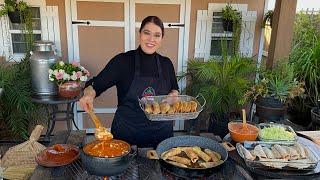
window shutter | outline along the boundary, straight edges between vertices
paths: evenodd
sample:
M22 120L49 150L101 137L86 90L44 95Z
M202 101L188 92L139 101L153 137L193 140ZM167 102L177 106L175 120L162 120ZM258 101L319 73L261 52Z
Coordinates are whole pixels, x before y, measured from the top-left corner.
M213 11L209 10L198 10L197 13L196 29L195 46L194 58L204 58L205 60L209 59L210 56L211 40L212 22L213 20Z
M211 43L212 37L212 32L213 12L221 12L223 8L228 4L225 3L208 3L208 10L198 10L197 13L196 34L195 43L195 47L194 58L204 58L205 61L210 58ZM231 4L231 6L237 10L242 13L242 28L240 36L239 45L239 52L244 56L249 57L253 55L253 46L257 13L256 11L248 11L248 4Z
M47 6L41 10L41 29L42 39L44 40L48 40L54 42L58 57L59 56L61 56L61 49L60 30L59 22L58 7L56 6Z
M242 12L242 31L240 37L239 51L240 51L243 56L247 57L251 57L253 54L253 46L255 30L255 26L257 17L257 12L255 11L249 11L245 12Z
M10 36L9 31L9 20L7 16L3 16L1 17L0 18L0 54L1 52L0 56L4 56L7 60L10 58L11 46L11 40L9 36Z

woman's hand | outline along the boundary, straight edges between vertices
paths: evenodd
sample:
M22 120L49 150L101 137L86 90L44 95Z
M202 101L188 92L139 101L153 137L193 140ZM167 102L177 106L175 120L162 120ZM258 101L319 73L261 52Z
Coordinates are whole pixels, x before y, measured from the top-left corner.
M81 107L87 112L89 111L87 110L92 110L93 108L93 101L96 95L96 93L92 86L88 86L88 87L84 89L84 95L80 98L79 102Z
M173 90L167 95L170 96L178 96L179 95L179 91L175 90Z
M180 99L178 98L179 92L177 90L173 90L168 94L168 98L167 96L166 98L162 100L162 102L166 102L170 104L172 104Z

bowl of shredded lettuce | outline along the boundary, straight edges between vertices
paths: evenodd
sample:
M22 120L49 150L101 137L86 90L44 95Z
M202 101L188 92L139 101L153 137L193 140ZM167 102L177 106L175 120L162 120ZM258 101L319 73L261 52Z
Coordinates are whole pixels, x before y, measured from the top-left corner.
M295 141L296 139L296 135L293 129L289 126L278 124L279 125L267 124L263 124L258 126L260 126L259 136L258 134L258 136L260 140L265 141Z

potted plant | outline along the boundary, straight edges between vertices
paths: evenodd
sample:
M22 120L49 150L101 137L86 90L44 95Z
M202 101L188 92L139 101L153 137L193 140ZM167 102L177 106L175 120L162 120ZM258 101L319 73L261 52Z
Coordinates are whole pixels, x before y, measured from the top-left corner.
M265 15L263 21L263 26L264 28L267 24L268 21L271 28L272 26L273 13L274 11L273 10L269 10Z
M272 121L278 121L282 119L286 113L288 103L292 99L298 96L302 96L304 92L304 83L298 81L295 77L294 70L293 66L285 62L281 63L272 70L267 70L260 73L257 82L248 90L246 92L244 96L244 101L253 100L256 105L256 114L259 118L259 122Z
M0 63L0 86L4 92L0 98L0 131L5 133L0 133L3 135L5 134L5 138L17 140L18 139L28 139L29 135L28 131L30 127L34 124L45 123L49 115L45 111L46 106L32 102L31 93L31 85L30 64L29 55L26 55L20 62L16 63L6 62Z
M225 54L226 50L222 47L223 56L221 60L213 59L206 62L195 60L190 60L188 63L187 78L189 83L186 90L188 94L195 95L199 92L203 94L207 101L207 103L204 111L210 113L209 126L208 131L220 136L223 137L228 133L227 125L229 121L236 118L240 105L241 107L240 101L247 88L248 88L253 81L250 75L254 73L255 66L252 58L243 58L238 55L232 56Z
M21 24L21 30L24 31L26 41L27 45L27 49L26 52L30 52L32 50L33 40L33 29L32 14L31 9L26 2L25 2L18 0L4 0L4 4L0 6L2 6L0 10L0 17L6 15L8 15L11 22L12 23L17 23Z
M2 7L0 11L0 16L6 15L6 13L9 17L11 22L14 23L20 23L24 21L28 17L31 12L30 13L30 8L26 3L22 1L12 0L4 0L5 3Z
M80 94L81 86L80 82L84 82L87 81L88 77L90 75L89 71L79 64L78 62L74 61L71 63L66 63L62 61L60 61L55 64L49 69L49 79L50 81L54 81L58 84L59 88L59 92L60 96L70 98L72 98Z
M224 31L226 31L233 32L235 28L233 27L239 27L237 26L241 25L241 14L229 4L224 8L222 10L222 19Z
M291 64L293 64L296 75L299 80L305 82L306 96L304 99L299 99L301 106L294 106L291 111L294 113L292 117L295 121L299 121L299 115L300 117L300 122L303 117L303 123L307 128L314 129L319 129L320 125L320 105L319 103L320 95L319 91L320 87L320 47L320 32L319 28L320 16L315 14L311 18L309 14L297 14L296 16L292 47L291 53L289 59Z

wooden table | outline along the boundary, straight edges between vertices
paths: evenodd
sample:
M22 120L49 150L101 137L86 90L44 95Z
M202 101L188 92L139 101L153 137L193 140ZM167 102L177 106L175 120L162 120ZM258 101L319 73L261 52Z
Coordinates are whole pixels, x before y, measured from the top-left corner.
M150 160L145 157L146 152L145 148L138 149L138 155L132 164L133 168L138 169L138 175L128 175L124 177L111 177L108 179L152 179L163 180L168 179L168 174L161 169L160 163L156 160ZM56 168L46 168L38 165L30 179L33 180L44 179L48 180L53 179L59 179L63 180L70 179L102 179L101 177L93 176L77 178L69 170L71 165L64 166ZM248 171L239 165L235 164L232 159L228 159L223 166L208 178L204 179L244 179L251 180L253 179ZM80 145L85 135L84 131L71 131L70 135L67 131L56 134L50 144L61 143L65 143L77 145ZM72 163L77 165L78 167L81 166L81 162L79 159L76 163Z
M297 131L297 135L298 134L308 139L309 139L320 146L320 131Z
M177 179L177 177L171 174L164 171L160 164L157 160L150 160L144 157L147 149L143 148L138 150L138 155L132 163L126 172L122 173L125 175L123 175L113 177L109 177L109 179L143 179L154 180ZM222 165L222 167L213 173L212 176L205 178L200 178L203 179L244 179L250 180L257 179L268 179L268 177L263 176L253 173L245 166L244 162L235 150L230 152L229 153L229 157L227 161ZM74 174L74 167L78 167L78 171L85 171L82 167L80 159L70 165L54 168L46 168L38 165L30 179L33 180L44 179L48 180L53 179L59 179L63 180L72 179L102 179L101 177L93 176L89 175L85 173L81 174L80 178ZM68 131L64 131L56 134L52 140L51 144L62 143L72 144L80 146L83 140L86 135L84 131L72 131L69 133ZM312 179L316 178L320 179L320 175L315 176L303 177ZM137 172L132 174L128 173L132 171Z

